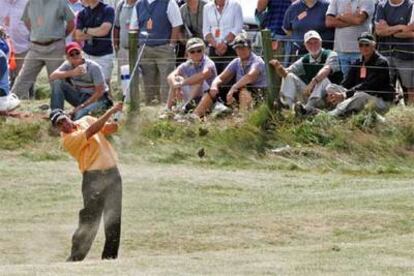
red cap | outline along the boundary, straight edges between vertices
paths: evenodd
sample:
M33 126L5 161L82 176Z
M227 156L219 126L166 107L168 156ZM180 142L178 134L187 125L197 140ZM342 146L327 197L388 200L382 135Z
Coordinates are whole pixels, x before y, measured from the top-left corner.
M81 49L80 45L76 42L70 42L70 43L66 45L65 50L66 54L69 54L71 51L76 50L81 51Z

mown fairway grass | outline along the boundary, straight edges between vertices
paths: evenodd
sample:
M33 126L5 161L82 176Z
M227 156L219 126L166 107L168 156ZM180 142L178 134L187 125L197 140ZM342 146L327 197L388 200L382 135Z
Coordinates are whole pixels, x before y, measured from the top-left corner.
M99 261L104 241L102 227L86 260L82 263L70 264L64 262L69 253L71 236L77 225L77 213L82 205L80 186L81 178L75 162L59 148L58 139L48 136L46 121L20 124L13 121L0 122L0 150L2 158L0 162L0 275L139 275L146 274L181 275L186 274L255 275L260 274L289 275L388 275L414 274L414 201L412 146L414 142L411 125L413 109L391 113L387 125L366 127L366 117L358 117L352 121L333 121L322 117L310 122L279 122L275 131L264 133L250 123L243 124L224 121L188 126L148 121L145 116L153 116L149 110L144 110L139 130L132 133L125 130L112 139L120 154L120 167L124 182L123 222L120 258L115 261ZM269 150L287 145L292 147L285 152L270 155ZM201 146L207 154L201 160L196 153Z

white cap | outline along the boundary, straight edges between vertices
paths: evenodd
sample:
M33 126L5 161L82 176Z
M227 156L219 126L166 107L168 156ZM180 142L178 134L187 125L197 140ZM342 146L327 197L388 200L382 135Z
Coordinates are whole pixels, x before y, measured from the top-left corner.
M320 41L322 41L322 39L318 32L317 32L313 30L306 32L304 36L304 41L305 43L309 41L309 40L313 38L317 38Z

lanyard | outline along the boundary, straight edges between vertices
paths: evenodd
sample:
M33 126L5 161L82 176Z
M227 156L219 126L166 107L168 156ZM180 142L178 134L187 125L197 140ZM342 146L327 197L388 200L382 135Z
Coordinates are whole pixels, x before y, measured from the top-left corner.
M220 23L223 16L223 14L227 6L228 2L227 0L226 0L225 4L222 10L221 14L218 12L217 5L214 6L214 11L217 24L218 28L220 25ZM220 16L220 19L219 17Z

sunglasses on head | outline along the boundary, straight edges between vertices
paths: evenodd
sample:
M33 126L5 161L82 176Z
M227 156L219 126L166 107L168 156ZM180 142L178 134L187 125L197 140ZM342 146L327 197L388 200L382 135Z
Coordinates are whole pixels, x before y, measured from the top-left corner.
M189 53L191 54L198 53L202 53L202 49L196 49L194 50L190 50Z
M79 56L80 55L80 51L73 51L69 53L69 56L72 57Z

